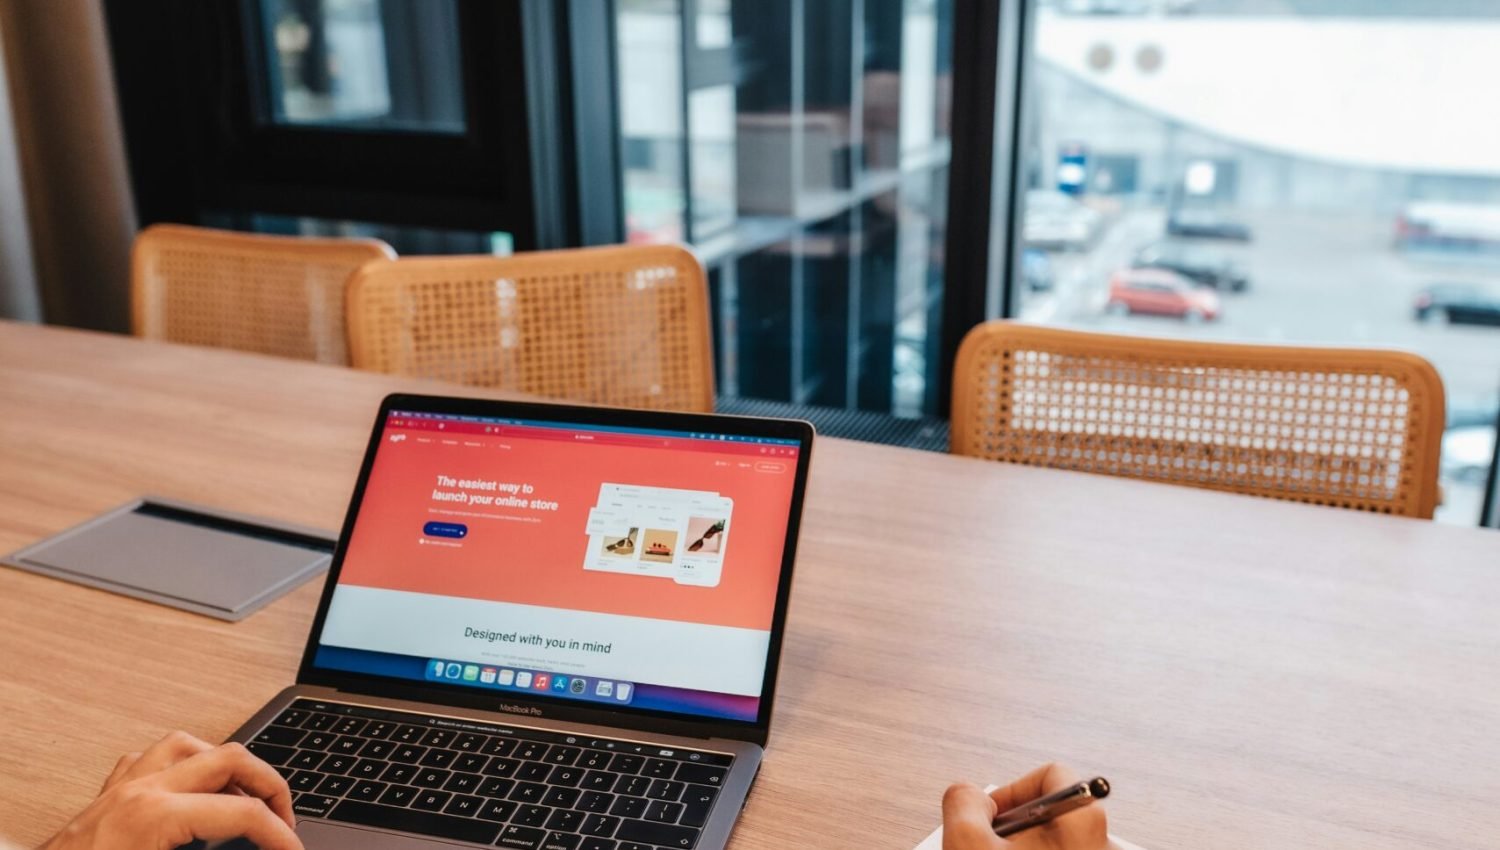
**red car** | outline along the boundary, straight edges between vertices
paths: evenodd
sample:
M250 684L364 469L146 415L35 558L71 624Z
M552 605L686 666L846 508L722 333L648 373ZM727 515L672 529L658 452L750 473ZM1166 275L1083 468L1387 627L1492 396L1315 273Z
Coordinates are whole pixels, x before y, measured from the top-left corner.
M1177 273L1161 269L1120 269L1110 280L1109 298L1106 308L1109 312L1119 314L1139 313L1174 316L1193 321L1218 319L1220 312L1220 300L1214 292L1197 286L1189 279Z

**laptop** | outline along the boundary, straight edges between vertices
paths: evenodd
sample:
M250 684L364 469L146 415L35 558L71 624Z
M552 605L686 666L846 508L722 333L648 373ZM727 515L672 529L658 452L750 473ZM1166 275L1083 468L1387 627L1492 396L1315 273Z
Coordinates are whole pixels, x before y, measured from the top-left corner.
M718 850L725 846L760 765L769 729L813 429L805 422L392 394L381 404L294 686L280 693L232 736L279 770L292 787L298 834L309 849L407 850L450 844L545 850Z

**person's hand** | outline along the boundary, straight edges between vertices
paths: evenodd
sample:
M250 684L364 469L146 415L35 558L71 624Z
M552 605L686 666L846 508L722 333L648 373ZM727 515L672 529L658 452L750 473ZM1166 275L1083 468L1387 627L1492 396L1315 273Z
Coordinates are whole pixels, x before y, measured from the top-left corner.
M197 839L218 840L245 837L264 850L302 850L302 844L293 832L294 822L289 787L276 771L237 742L216 747L183 732L174 732L144 751L122 757L104 784L99 797L41 849L46 850L169 850Z
M994 834L991 824L997 815L1025 803L1075 784L1080 779L1064 766L1049 764L990 794L971 784L956 784L948 788L943 800L943 850L1105 850L1110 847L1104 810L1096 803L1068 813L1050 822L1003 839Z

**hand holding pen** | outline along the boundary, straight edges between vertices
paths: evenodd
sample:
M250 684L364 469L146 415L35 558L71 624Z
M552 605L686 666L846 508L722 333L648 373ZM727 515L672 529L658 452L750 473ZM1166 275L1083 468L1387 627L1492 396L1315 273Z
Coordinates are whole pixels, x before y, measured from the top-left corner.
M1102 807L1088 804L1108 793L1108 784L1098 779L1083 782L1065 766L1047 765L1006 786L987 794L977 786L962 784L951 786L944 797L944 850L1107 850L1110 846L1105 812ZM1009 835L1003 839L997 833Z

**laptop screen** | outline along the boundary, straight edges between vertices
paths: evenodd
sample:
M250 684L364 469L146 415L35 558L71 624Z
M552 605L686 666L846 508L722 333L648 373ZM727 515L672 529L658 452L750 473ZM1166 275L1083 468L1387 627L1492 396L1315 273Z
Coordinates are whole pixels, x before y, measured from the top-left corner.
M759 714L801 444L800 440L393 410L387 415L312 661L319 668L483 690L500 697L530 697L575 701L596 708L645 710L753 722Z

